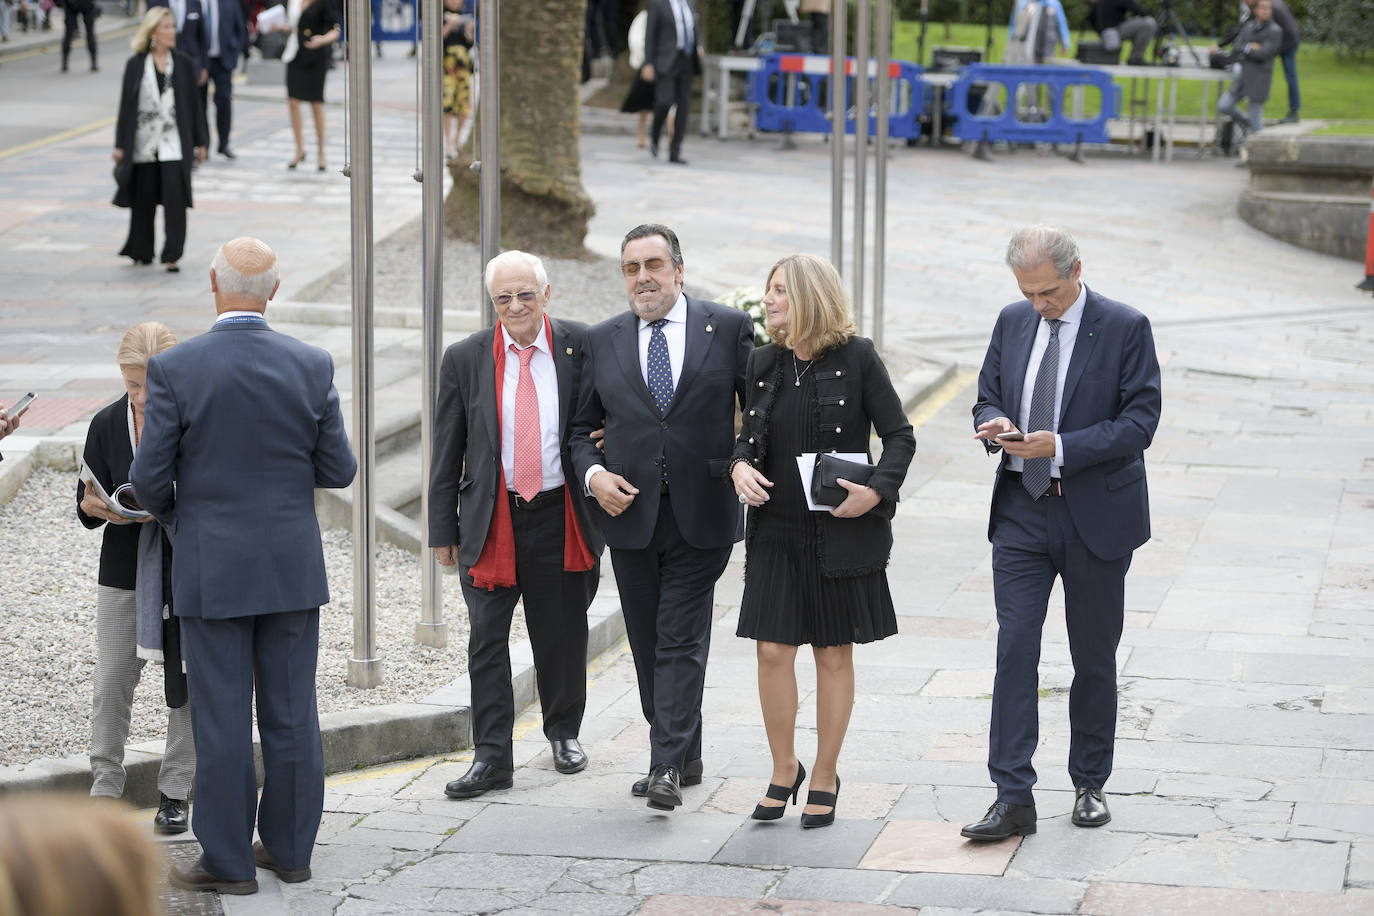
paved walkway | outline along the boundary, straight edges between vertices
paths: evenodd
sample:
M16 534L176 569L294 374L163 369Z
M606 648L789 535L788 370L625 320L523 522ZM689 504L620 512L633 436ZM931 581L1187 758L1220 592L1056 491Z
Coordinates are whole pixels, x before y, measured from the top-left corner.
M892 575L901 635L857 650L859 695L840 767L844 780L835 826L802 833L794 815L766 825L746 819L770 769L756 701L752 645L733 636L741 568L738 555L722 580L705 701L706 778L675 814L652 814L627 788L647 767L647 736L623 644L589 669L588 771L566 778L554 772L533 711L520 718L515 789L460 803L443 798L442 785L467 769L465 754L331 777L313 881L282 888L264 873L259 897L224 900L226 912L325 913L881 913L1248 914L1374 913L1374 607L1374 560L1374 316L1353 288L1360 266L1292 248L1248 229L1233 213L1246 174L1219 160L1151 163L1098 157L1085 166L1028 151L983 164L951 150L896 149L891 160L886 345L960 363L965 371L915 416L919 447L897 519ZM1046 218L1068 225L1081 237L1087 283L1152 315L1164 367L1165 419L1148 457L1155 538L1134 557L1121 655L1122 707L1110 826L1091 831L1071 827L1066 773L1068 656L1057 599L1047 626L1042 668L1040 833L1023 841L973 848L956 835L992 801L984 760L994 643L986 516L993 464L970 439L971 378L997 310L1016 293L999 252L1012 225ZM125 216L108 207L108 136L100 133L0 161L8 205L0 216L0 259L6 279L0 318L0 395L43 384L47 403L109 398L113 343L132 320L159 316L187 334L207 325L204 280L136 270L114 259ZM588 246L612 255L626 226L656 218L680 228L689 275L722 287L761 282L768 264L792 250L828 251L828 149L817 142L783 155L766 142L689 141L686 170L652 163L625 137L583 138L584 181L598 206ZM189 263L207 263L214 244L231 234L261 232L282 252L292 290L342 262L348 249L342 178L287 173L281 105L244 99L238 163L213 162L198 174ZM381 183L379 211L402 223L418 208L418 185L406 189L409 125L399 108L378 107L380 154L402 178ZM811 760L815 711L811 665L802 662L801 754ZM76 403L43 427L37 405L28 433L85 429ZM338 330L296 326L292 332L339 347ZM391 100L404 104L405 70L395 69Z

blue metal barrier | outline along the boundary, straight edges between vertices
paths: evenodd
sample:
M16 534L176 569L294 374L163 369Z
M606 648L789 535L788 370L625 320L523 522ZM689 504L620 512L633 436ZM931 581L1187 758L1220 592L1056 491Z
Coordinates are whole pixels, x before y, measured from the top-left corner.
M749 75L747 99L756 106L756 129L763 132L776 131L830 134L832 129L829 114L831 57L823 55L773 54L762 57L762 67ZM921 79L922 69L911 62L893 61L889 66L891 97L889 105L889 135L894 138L913 139L920 137L919 117L924 113L926 96ZM850 111L856 63L852 57L846 61L845 97L847 133L855 133L855 114ZM869 134L876 134L876 111L869 111ZM875 66L870 64L869 80L874 78Z
M949 115L955 120L953 134L964 141L986 141L1070 143L1110 143L1107 121L1120 116L1121 90L1105 70L1051 65L1023 66L972 64L962 69L952 88ZM1072 103L1065 103L1071 92L1082 93L1082 87L1095 87L1100 94L1101 104L1097 114L1085 117L1072 114ZM997 105L995 87L1001 85L1005 105Z

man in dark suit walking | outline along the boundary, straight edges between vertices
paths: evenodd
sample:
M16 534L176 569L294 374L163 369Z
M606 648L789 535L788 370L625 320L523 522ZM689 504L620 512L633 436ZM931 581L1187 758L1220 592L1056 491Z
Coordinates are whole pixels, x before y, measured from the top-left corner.
M235 894L256 893L255 863L289 882L306 880L323 807L324 773L315 689L320 606L329 600L321 542L314 506L314 488L349 486L357 468L344 429L330 354L270 329L262 315L279 282L275 253L258 239L240 238L224 243L209 273L218 317L211 331L154 357L148 362L145 429L129 475L139 500L169 530L173 546L172 585L187 671L198 764L194 787L193 827L203 853L194 866L172 866L169 879L180 888ZM264 773L261 801L257 798L251 730L255 697ZM251 842L255 819L261 843Z
M441 565L457 565L470 622L468 659L475 753L470 771L445 787L449 798L468 798L512 786L514 709L508 641L514 605L521 599L534 658L545 735L550 741L556 771L567 774L582 771L589 761L578 740L586 699L587 610L599 584L602 513L576 482L568 446L571 418L584 360L584 324L548 318L544 312L552 290L540 259L522 251L507 251L489 261L485 280L500 326L478 332L448 348L441 365L429 501L430 539Z
M1006 258L1026 299L1007 306L999 315L979 377L979 395L973 411L976 434L990 454L1001 449L990 519L998 639L989 746L989 771L998 795L982 821L962 828L964 837L991 840L1036 832L1033 755L1038 742L1038 661L1048 599L1056 576L1063 581L1067 634L1075 672L1069 698L1071 733L1068 768L1077 793L1071 821L1080 827L1099 827L1111 818L1102 790L1112 770L1117 700L1116 653L1124 619L1124 581L1133 550L1150 538L1149 512L1143 452L1152 441L1161 411L1160 373L1149 320L1137 310L1088 290L1081 280L1082 265L1074 239L1055 227L1033 226L1013 233Z
M694 0L649 0L645 44L645 63L640 72L645 81L654 83L655 94L650 149L651 155L658 158L661 133L670 108L677 107L671 144L669 162L686 165L680 151L686 135L693 80L701 65L700 49L701 41L700 21Z
M239 0L204 0L206 43L206 66L208 79L200 84L202 110L208 115L208 88L213 83L216 115L217 150L222 157L236 159L228 144L232 125L232 79L240 57L247 47L248 38L243 5Z
M677 236L666 226L649 224L632 229L622 243L622 266L631 310L590 328L585 339L590 367L584 372L571 443L578 476L608 515L604 525L637 674L642 710L650 725L651 763L650 776L635 783L632 794L647 797L650 807L669 810L682 803L681 786L701 782L701 706L716 583L743 531L742 509L726 477L734 439L735 404L742 404L747 362L753 348L752 324L744 312L682 294L684 264ZM605 422L604 457L589 436Z

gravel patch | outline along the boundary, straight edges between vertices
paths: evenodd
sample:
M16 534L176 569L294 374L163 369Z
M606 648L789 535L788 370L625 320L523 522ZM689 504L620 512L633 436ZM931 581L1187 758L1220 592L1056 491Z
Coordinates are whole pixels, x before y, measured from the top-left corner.
M0 682L0 703L6 711L0 731L0 766L85 753L88 749L92 684L96 658L95 609L101 530L87 531L75 517L74 473L37 468L11 501L0 506L0 529L11 534L0 540L0 567L7 571L0 593L0 661L7 675ZM347 661L352 655L353 542L349 531L334 529L322 535L333 603L322 609L317 689L321 713L420 699L466 673L467 617L457 580L444 576L445 618L449 623L449 645L441 649L416 645L413 636L420 605L420 571L417 557L392 545L378 544L375 562L376 645L383 660L384 685L370 690L346 686ZM163 738L166 720L159 672L149 666L136 691L129 744ZM511 640L525 639L523 618L517 608Z

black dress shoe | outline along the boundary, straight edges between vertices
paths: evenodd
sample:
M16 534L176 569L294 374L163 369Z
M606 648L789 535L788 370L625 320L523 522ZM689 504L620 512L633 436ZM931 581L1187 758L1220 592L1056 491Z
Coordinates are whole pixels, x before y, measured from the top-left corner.
M840 779L836 774L836 784L834 793L812 790L808 792L807 805L829 806L831 811L820 814L809 814L804 812L801 816L800 823L803 828L814 828L827 826L833 823L835 819L835 809L840 788Z
M186 832L188 828L187 804L185 800L167 798L166 794L160 794L160 803L154 819L154 829L157 834L178 834Z
M693 786L698 785L702 782L703 772L702 760L698 758L686 762L682 771L680 786ZM632 786L632 795L636 797L646 797L652 773L636 781Z
M674 164L687 165L688 161L680 155L671 155L669 161L670 163Z
M647 806L659 810L671 810L683 803L680 786L681 782L681 774L678 768L664 764L656 767L651 775L647 793Z
M1095 788L1081 787L1076 790L1076 798L1071 819L1074 825L1082 827L1098 827L1110 822L1111 816L1101 788Z
M309 866L299 869L287 869L281 866L271 855L260 841L255 841L252 848L255 862L257 866L275 873L280 881L287 883L297 883L309 880L311 876L311 870Z
M222 879L212 874L205 869L201 861L197 860L194 864L187 867L172 865L169 870L169 880L172 885L185 890L196 891L215 891L221 894L240 895L248 895L258 893L258 884L256 878L238 881Z
M445 788L445 795L451 798L469 798L479 796L492 789L507 789L513 786L512 771L495 767L489 763L476 760L465 775L447 784Z
M651 141L649 145L649 150L651 157L657 159L659 155L659 146L658 141Z
M233 160L237 158L236 155L227 146L219 146L218 151L219 155L227 159Z
M1034 805L1024 806L998 801L991 806L982 821L962 827L961 834L966 838L981 841L994 841L1017 835L1027 836L1036 833L1036 810Z
M572 774L582 771L588 764L588 759L577 738L553 739L551 745L556 772L563 774Z

